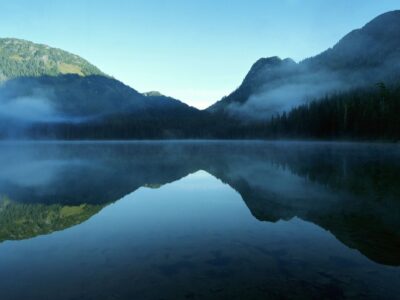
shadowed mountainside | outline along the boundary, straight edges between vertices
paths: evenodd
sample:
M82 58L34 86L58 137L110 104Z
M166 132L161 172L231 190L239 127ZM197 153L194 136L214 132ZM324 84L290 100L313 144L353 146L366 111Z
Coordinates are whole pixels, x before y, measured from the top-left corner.
M400 52L400 11L393 11L381 15L371 21L362 28L352 31L343 38L333 47L320 54L297 63L290 59L281 59L277 57L262 58L253 65L240 87L228 96L217 102L207 109L212 112L226 114L242 118L265 119L277 113L283 112L312 100L322 100L325 96L340 92L344 92L360 88L365 88L369 89L378 83L383 82L389 85L398 84Z
M144 95L112 78L99 75L82 76L76 75L61 75L57 76L23 77L9 80L0 85L0 138L77 139L108 139L181 137L207 135L220 119L210 117L209 113L198 110L170 97L159 95ZM220 130L225 130L223 125Z

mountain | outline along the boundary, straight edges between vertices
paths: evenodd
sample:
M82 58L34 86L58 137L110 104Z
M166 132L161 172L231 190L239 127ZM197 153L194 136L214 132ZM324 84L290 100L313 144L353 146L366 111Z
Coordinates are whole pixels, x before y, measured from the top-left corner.
M160 110L164 110L165 112L170 111L174 111L174 112L183 116L187 113L201 114L199 110L193 107L188 105L177 99L170 97L164 95L159 92L155 91L150 91L152 92L147 92L142 94L146 97L146 102L152 107L156 108Z
M72 136L76 138L102 138L101 132L109 132L104 134L107 138L140 137L144 138L154 136L160 137L167 136L172 137L181 136L184 130L188 131L189 126L181 126L185 123L201 122L208 114L186 104L176 99L154 92L143 94L117 80L106 75L96 67L80 57L62 50L18 39L0 39L0 137L25 137L33 132L36 138L40 137L51 138L68 138Z
M296 74L299 74L298 66L292 59L288 58L283 60L275 56L276 57L262 58L260 59L253 65L243 81L240 87L233 92L228 96L217 102L208 108L207 110L214 113L225 113L229 115L238 116L242 115L245 109L245 106L250 98L258 93L268 84L272 89L283 85L286 80Z
M142 93L105 74L82 58L61 50L17 39L0 39L0 138L93 139L156 139L211 138L236 139L261 138L359 139L379 139L396 141L400 139L400 122L397 116L400 109L400 62L400 11L394 11L379 16L360 29L352 31L331 48L318 55L304 60L298 63L289 58L283 59L276 57L262 58L254 64L238 89L205 110L201 111L180 101L157 92Z
M80 57L60 49L52 48L46 45L36 44L32 42L19 39L7 38L0 38L0 81L12 78L31 76L41 76L45 75L56 76L66 74L76 74L81 76L96 75L105 75L99 69Z
M297 63L290 59L281 59L277 57L263 58L256 62L252 67L239 88L210 107L206 110L215 113L226 114L234 117L264 119L312 100L317 100L334 93L347 91L357 88L371 87L380 82L395 83L400 73L400 11L392 11L379 16L367 24L363 28L352 31L343 38L333 47L316 56L309 58Z
M303 62L314 66L322 66L332 70L349 71L362 71L369 68L375 68L390 67L391 62L397 64L400 57L400 10L385 13L377 17L365 25L363 28L354 30L341 39L335 46L312 58L307 59Z
M310 143L306 142L286 143L257 142L253 143L233 142L160 142L147 143L34 143L26 147L16 143L0 148L0 240L22 239L63 229L83 222L106 206L143 187L156 188L202 170L214 176L238 192L252 215L261 221L276 222L296 217L315 224L330 232L348 247L356 249L375 262L395 266L400 266L399 248L400 244L400 188L398 181L400 174L400 152L395 145L340 143Z
M187 137L191 132L194 125L203 131L203 127L199 123L204 123L209 113L200 111L178 100L164 96L147 96L140 93L119 81L109 77L98 75L81 76L73 74L54 76L22 77L8 80L0 86L0 137L7 138L22 138L29 137L33 138L88 139L142 138Z
M49 114L47 121L59 118L61 122L63 118L82 118L97 117L116 112L131 110L143 111L146 105L146 99L139 93L135 90L112 78L99 75L95 75L81 76L73 74L53 76L23 77L11 79L2 84L0 89L3 105L8 102L11 103L7 108L12 108L23 99L26 107L34 107L36 112L41 112L38 107L46 106L48 110L44 110ZM20 117L27 121L31 121L21 114ZM40 121L41 114L37 114L37 121Z
M57 116L78 117L85 117L102 116L118 112L138 112L142 113L153 109L158 110L168 109L189 110L195 110L187 105L175 99L154 93L142 94L119 81L107 76L96 67L80 57L62 50L18 39L0 39L0 73L4 81L0 90L2 98L9 102L13 99L29 99L30 105L39 103L42 107L44 102L52 107L47 112L56 112Z

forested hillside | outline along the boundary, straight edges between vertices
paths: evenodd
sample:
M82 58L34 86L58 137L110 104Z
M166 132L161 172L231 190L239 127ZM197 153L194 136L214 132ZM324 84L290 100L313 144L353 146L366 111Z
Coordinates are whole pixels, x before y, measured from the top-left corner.
M105 75L99 69L80 57L62 50L24 40L7 38L0 39L0 80L26 76L39 76L48 75L55 76L65 74L75 74L83 76L92 75Z
M165 96L158 92L141 93L114 78L105 75L98 68L76 55L51 47L17 39L0 39L0 138L70 139L231 139L298 138L400 140L400 113L400 11L393 11L379 16L360 29L352 31L331 48L315 56L298 63L290 59L282 59L278 57L262 58L254 64L238 89L205 110L199 110L171 97Z
M316 100L293 109L287 113L285 112L272 117L272 119L266 123L266 136L270 138L290 138L345 139L390 140L400 140L400 120L399 116L400 108L400 87L399 85L388 88L383 83L379 83L376 88L354 90L350 92L340 93L328 96L323 99Z
M382 82L388 86L399 84L400 72L400 11L393 11L378 16L363 27L352 31L332 47L321 53L297 63L290 59L281 59L277 57L264 58L259 60L253 65L240 87L229 95L208 108L213 113L230 115L240 120L264 120L278 113L288 112L290 109L313 100L322 100L327 96L359 89L370 90L372 86Z

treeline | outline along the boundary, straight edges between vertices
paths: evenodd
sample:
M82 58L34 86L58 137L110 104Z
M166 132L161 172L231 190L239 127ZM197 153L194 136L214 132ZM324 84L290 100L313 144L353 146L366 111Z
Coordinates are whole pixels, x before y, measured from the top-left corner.
M270 119L259 122L241 122L226 115L216 113L204 112L160 113L152 115L133 113L117 113L91 121L76 123L48 123L36 124L28 128L24 128L22 135L37 139L62 139L66 140L89 139L121 139L125 140L132 139L295 139L319 139L332 140L336 139L351 140L375 140L396 141L400 140L400 85L388 87L381 83L369 89L360 89L328 96L320 100L316 100L275 116Z
M119 139L123 140L136 139L140 140L163 139L246 139L263 138L265 134L265 125L260 123L254 124L243 124L232 119L226 116L213 115L208 113L202 113L196 114L186 117L181 116L177 117L173 115L162 117L158 116L150 119L147 115L143 117L133 114L118 114L90 122L76 123L50 123L36 124L26 129L23 134L34 139L52 139L75 140L79 139L98 140L115 140Z
M379 83L376 87L369 89L361 89L343 93L327 96L323 99L305 104L293 109L287 113L285 112L273 117L266 124L266 137L273 138L304 138L327 139L400 140L400 86L392 87L386 87L384 83Z

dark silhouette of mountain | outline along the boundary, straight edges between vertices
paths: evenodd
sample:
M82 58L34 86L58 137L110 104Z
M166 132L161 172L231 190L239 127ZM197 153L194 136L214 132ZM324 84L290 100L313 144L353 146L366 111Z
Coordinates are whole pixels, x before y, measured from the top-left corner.
M201 111L176 99L158 94L142 94L119 81L109 77L98 75L81 76L72 74L56 76L22 77L8 80L0 86L0 138L43 139L146 139L203 138L220 138L245 136L253 131L242 128L226 119L213 116L208 111Z
M27 148L15 146L3 147L1 151L0 192L11 199L13 205L4 213L10 216L2 227L8 228L2 236L17 236L24 238L52 231L50 224L45 231L30 232L27 236L20 232L28 232L25 225L17 222L24 213L29 224L30 215L47 215L48 211L55 211L53 231L62 229L58 224L78 224L73 220L85 220L80 217L86 210L79 209L82 205L95 214L95 209L116 201L142 187L158 188L167 183L173 182L199 170L203 170L228 184L239 193L255 218L261 221L275 222L297 217L328 230L344 244L359 251L372 260L385 265L400 265L400 257L398 250L400 245L399 202L400 192L398 181L400 174L399 153L395 145L375 145L308 143L284 143L190 142L150 143L60 144L37 144ZM76 211L76 218L64 219L64 211ZM18 168L22 163L25 168Z
M193 107L188 105L177 99L170 97L164 95L156 91L148 92L142 94L146 97L146 103L153 109L157 110L161 110L165 113L171 112L175 115L179 115L183 117L187 114L191 113L200 115L200 111Z
M96 117L116 112L128 110L132 111L136 110L141 112L147 109L145 98L139 93L133 89L114 79L108 77L97 75L92 75L83 77L78 75L63 75L59 76L23 77L6 81L0 89L2 101L6 103L11 103L20 99L28 99L31 103L46 104L52 109L50 111L52 115L68 118L79 117ZM41 121L39 114L38 121Z
M309 64L315 67L324 67L333 70L353 72L360 72L362 76L366 76L366 80L376 80L376 77L381 80L385 79L385 76L390 76L390 71L399 71L399 67L391 64L397 62L400 57L400 45L399 41L400 35L400 10L385 13L377 17L365 25L363 28L354 30L341 39L335 46L314 57L305 60L303 63ZM376 71L381 70L381 74L368 74L367 71L371 68L377 68Z
M54 115L63 116L66 118L81 117L89 118L100 117L116 113L140 113L142 117L147 114L151 115L153 109L159 111L166 110L173 114L174 110L181 111L188 111L193 112L197 110L173 98L162 96L146 96L140 93L119 81L112 78L99 75L80 76L78 75L63 75L59 76L23 77L6 81L0 89L1 96L5 102L11 102L22 98L29 99L32 103L39 102L48 104L52 109Z
M400 256L398 252L400 245L399 219L397 215L400 208L397 200L400 195L400 190L397 186L397 179L399 175L399 165L391 163L398 155L396 147L383 149L366 146L361 149L351 145L337 146L318 144L299 143L291 145L273 145L256 147L245 155L239 155L243 148L231 146L229 153L219 157L206 170L239 192L254 217L261 221L276 222L280 220L289 220L296 217L315 224L331 232L336 238L349 247L356 249L375 262L388 265L400 266Z
M343 92L358 88L370 88L382 81L389 85L398 83L397 79L400 73L400 67L398 63L400 56L400 11L392 11L379 16L360 29L354 30L343 38L333 47L316 56L304 60L297 64L290 59L281 60L277 57L261 59L255 63L239 88L229 95L208 108L210 112L226 114L237 117L247 118L266 119L277 113L285 111L311 100L320 100L327 95L339 92Z
M209 113L200 111L173 98L159 95L146 96L112 78L100 75L81 76L77 75L61 75L59 76L22 77L6 81L0 87L0 137L23 138L53 138L66 139L99 138L97 139L172 137L186 136L196 132L193 123L201 131L205 130L205 126L201 126L202 123L206 124Z

